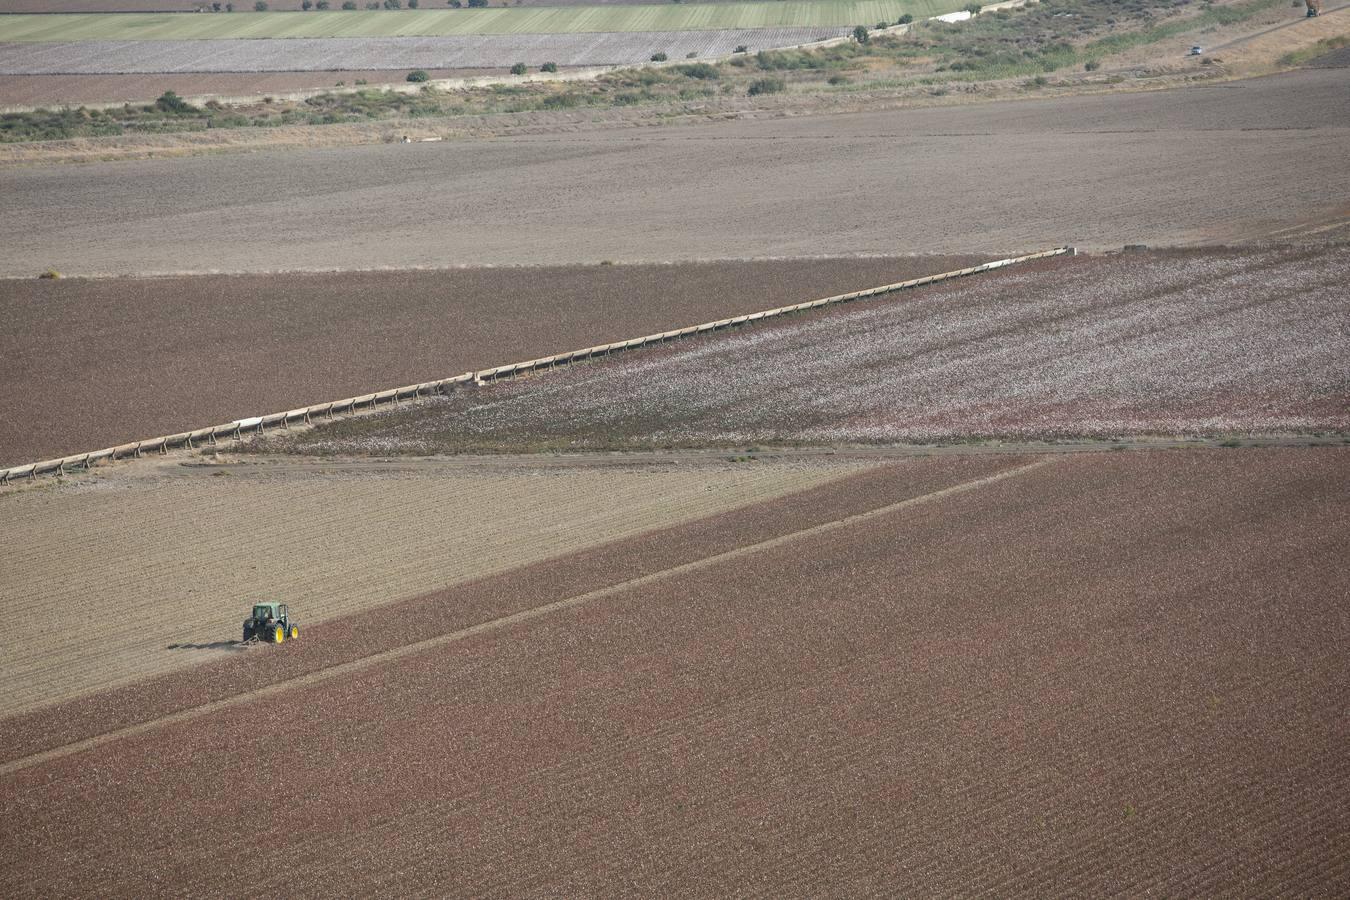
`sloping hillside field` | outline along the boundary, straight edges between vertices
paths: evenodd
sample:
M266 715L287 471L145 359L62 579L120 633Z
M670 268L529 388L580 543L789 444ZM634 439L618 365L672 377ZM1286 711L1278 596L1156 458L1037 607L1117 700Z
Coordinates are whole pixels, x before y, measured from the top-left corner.
M527 446L563 449L624 446L730 446L748 443L924 442L982 437L1016 438L1204 435L1333 431L1350 433L1350 312L1344 289L1350 278L1350 251L1312 248L1196 251L1056 258L824 312L810 318L779 320L739 331L432 400L419 406L350 420L268 442L264 447L302 453L428 453Z
M941 458L882 467L781 499L639 536L316 626L301 639L2 724L8 748L0 765L1 891L12 898L83 892L179 896L205 892L475 896L670 894L725 897L749 886L765 895L973 893L1094 896L1108 893L1338 895L1350 890L1350 726L1344 714L1350 634L1350 453L1300 449ZM286 865L255 864L260 845Z

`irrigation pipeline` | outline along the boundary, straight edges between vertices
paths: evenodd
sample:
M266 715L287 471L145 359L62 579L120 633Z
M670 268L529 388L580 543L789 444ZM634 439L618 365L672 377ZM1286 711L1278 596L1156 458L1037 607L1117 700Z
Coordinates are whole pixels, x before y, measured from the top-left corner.
M141 457L146 452L165 454L172 448L194 449L199 445L215 446L220 440L241 440L245 435L264 434L269 427L287 427L296 423L311 424L316 416L332 419L340 413L346 415L373 411L381 406L454 391L461 387L477 386L531 372L545 370L616 353L783 316L876 297L957 278L966 277L1025 262L1077 253L1072 245L998 260L957 270L681 328L449 377L261 416L250 417L167 436L156 437L80 454L0 469L0 486L23 477L34 479L41 475L63 475L72 470L85 471L104 461Z

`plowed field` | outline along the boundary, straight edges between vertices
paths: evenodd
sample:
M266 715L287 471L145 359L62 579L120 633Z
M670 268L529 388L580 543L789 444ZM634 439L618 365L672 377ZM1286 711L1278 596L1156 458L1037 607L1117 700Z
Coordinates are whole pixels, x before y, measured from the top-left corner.
M832 310L806 320L789 319L468 392L271 441L296 453L425 453L473 449L718 446L756 443L925 442L980 437L1014 438L1350 431L1350 310L1344 290L1350 279L1350 250L1271 249L1056 258Z
M7 389L0 403L0 466L13 465L426 380L934 273L988 261L986 256L790 260L683 265L545 267L435 271L299 274L266 276L0 282L0 383Z
M1230 241L1310 232L1350 218L1350 170L1342 164L1350 132L1350 78L1343 69L1324 69L1181 90L637 129L592 129L590 110L562 111L537 127L543 133L480 141L276 151L194 158L0 170L6 215L0 218L0 274L33 277L50 266L68 274L559 263L872 253L1001 251L1073 244L1086 248ZM467 133L453 119L426 127L452 137Z
M487 475L457 469L343 474L248 467L214 472L125 468L91 484L25 492L0 499L0 545L6 549L0 616L8 623L0 634L0 717L238 652L240 623L255 600L285 599L307 628L343 615L630 535L802 489L849 471L847 463L818 463L661 471L572 471ZM58 609L59 628L50 618L25 612ZM84 548L77 553L52 552L53 545Z
M183 895L208 891L481 896L663 894L1196 894L1342 895L1350 886L1350 763L1346 758L1350 569L1350 470L1344 450L1097 454L1051 460L944 460L875 470L813 492L627 541L312 629L302 643L143 685L133 705L111 696L69 739L102 734L81 749L45 739L9 752L0 787L8 850L0 861L0 885L9 896L80 892ZM262 843L293 861L285 868L239 864ZM404 649L374 625L395 610L409 622Z

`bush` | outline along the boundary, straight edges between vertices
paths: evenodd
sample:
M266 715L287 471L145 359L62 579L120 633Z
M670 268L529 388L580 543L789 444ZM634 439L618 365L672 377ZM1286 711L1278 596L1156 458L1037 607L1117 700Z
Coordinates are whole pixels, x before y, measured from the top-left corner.
M365 5L365 10L378 10L380 7L378 0L369 0Z
M847 76L840 74L834 74L829 77L828 84L833 85L842 85L851 83L851 80Z
M234 4L228 1L225 5L225 9L227 13L232 13L234 10Z
M155 106L159 111L178 114L197 112L196 108L189 104L173 91L169 89L155 101Z
M964 11L968 12L973 16L979 15L979 14L983 8L981 4L972 2L963 7Z
M719 73L716 67L707 63L696 63L692 64L684 64L676 67L675 70L680 74L690 78L701 80L715 80L719 78Z
M408 0L408 9L417 9L419 6L419 0Z
M429 74L424 70L419 69L409 72L406 78L407 82L419 83L429 81Z
M743 44L736 47L733 52L736 53L748 53L748 46Z
M269 7L266 0L257 0L254 4L254 10L257 12L263 12L267 11Z
M302 0L301 7L303 11L308 11L313 8L313 4L312 0Z
M651 55L650 60L654 62L662 62L667 60L668 58L667 54L663 52L657 52Z
M401 0L383 0L383 8L386 10L394 10L401 9Z
M889 27L888 22L882 21L875 26L876 30L883 30Z
M515 75L522 75L526 74L527 68L523 62L517 62L510 67L510 74Z
M342 10L353 11L357 9L357 5L355 0L344 0L341 6Z
M1097 71L1100 67L1100 63L1096 60L1088 60L1084 65L1085 71L1090 72Z
M470 8L486 8L488 5L488 0L467 0L467 6Z
M748 96L754 96L764 94L778 93L786 90L786 84L784 80L780 78L761 78L750 83L748 90Z
M686 54L686 59L692 59L697 57L697 51L691 51Z
M914 23L914 15L906 13L897 20L897 25L906 25Z
M330 9L330 4L329 0L318 0L315 4L315 8L320 11L326 11Z
M866 26L858 25L853 29L853 38L860 44L865 44L869 43L870 39L869 31Z
M63 277L61 273L54 269L48 269L40 274L37 278L52 280L60 279Z
M540 72L555 73L559 70L556 62L545 62L540 68Z

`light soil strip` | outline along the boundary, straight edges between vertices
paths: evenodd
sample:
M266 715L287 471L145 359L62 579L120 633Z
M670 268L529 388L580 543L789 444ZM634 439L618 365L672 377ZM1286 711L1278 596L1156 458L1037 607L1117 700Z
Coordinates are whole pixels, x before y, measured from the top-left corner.
M302 627L643 532L785 495L847 475L876 462L832 461L742 465L723 463L658 471L599 469L504 473L440 472L327 475L293 469L283 474L256 469L217 477L122 470L103 480L0 498L0 547L5 548L0 574L0 614L9 624L0 635L0 717L238 653L241 620L255 600L288 602Z
M195 719L221 710L348 675L480 635L495 632L542 617L631 591L640 587L718 565L805 539L851 527L913 507L938 501L1024 474L1052 463L1055 458L1044 458L985 477L965 482L881 507L635 578L610 586L502 617L267 686L258 690L205 704L0 765L1 776L88 750L108 743Z

